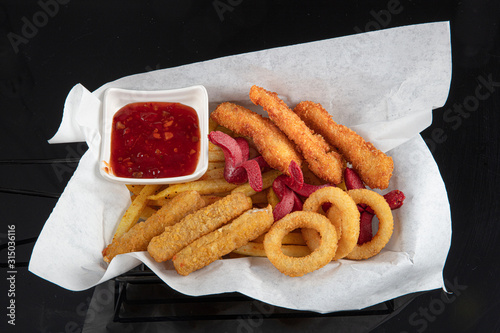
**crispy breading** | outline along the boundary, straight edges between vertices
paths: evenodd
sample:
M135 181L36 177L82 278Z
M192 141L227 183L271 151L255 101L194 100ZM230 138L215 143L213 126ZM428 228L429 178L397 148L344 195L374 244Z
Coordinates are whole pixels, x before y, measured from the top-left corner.
M170 259L180 250L198 238L222 226L252 207L252 200L243 193L233 193L187 216L177 223L171 226L166 227L164 232L158 236L154 237L150 242L147 249L150 255L158 262L162 262Z
M311 171L320 178L336 185L342 181L343 171L345 167L345 162L341 155L336 152L320 135L314 133L274 92L270 92L260 87L253 85L250 90L250 98L254 104L262 106L264 110L268 113L270 118L290 140L294 142L308 164Z
M387 189L393 170L393 159L374 147L372 143L366 141L354 131L343 125L339 125L333 120L331 115L319 104L307 101L299 103L294 109L294 112L312 129L323 136L328 143L337 148L347 161L351 163L353 168L359 175L365 184L372 188Z
M263 209L252 209L245 212L230 223L198 239L174 255L173 260L174 267L179 274L186 275L190 273L206 266L234 250L244 245L266 232L270 228L274 221L271 205Z
M146 251L149 243L153 237L160 235L165 229L165 227L172 225L178 222L187 215L205 206L205 200L195 191L186 191L173 198L152 215L145 221L137 223L127 232L119 238L114 241L104 249L103 254L104 261L109 262L117 255L125 253L140 251Z
M290 175L288 167L293 159L300 168L302 161L302 157L297 151L294 144L287 137L269 118L266 118L244 107L228 102L219 105L211 114L211 118L221 125L228 128L238 134L252 138L253 141L258 151L269 165L271 167L280 171L285 174Z

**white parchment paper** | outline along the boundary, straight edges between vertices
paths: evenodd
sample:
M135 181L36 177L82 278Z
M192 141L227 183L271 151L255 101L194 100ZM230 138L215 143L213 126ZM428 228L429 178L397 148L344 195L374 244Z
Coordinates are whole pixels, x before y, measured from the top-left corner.
M255 52L125 77L106 84L92 93L78 83L67 96L61 127L49 143L86 141L90 146L46 223L33 250L28 270L45 279L70 290L84 290L123 273L143 262L172 288L189 295L201 295L236 291L277 306L323 313L342 310L360 309L404 294L444 287L442 272L451 241L451 220L446 190L433 158L419 134L432 122L432 110L443 105L447 99L451 75L451 53L449 25L446 21L391 29ZM258 112L264 113L249 101L248 94L250 87L255 84L277 92L291 108L304 99L319 102L332 114L337 122L350 127L394 158L395 170L388 190L401 189L407 198L402 208L394 211L395 229L390 242L380 254L366 261L339 260L301 278L291 278L280 273L264 258L248 258L220 260L186 277L177 274L170 262L158 264L144 251L117 256L108 266L102 260L101 251L111 240L116 225L131 200L125 186L106 181L99 175L98 166L101 104L104 91L110 87L144 90L180 88L197 84L204 85L208 92L211 110L223 101L233 101Z

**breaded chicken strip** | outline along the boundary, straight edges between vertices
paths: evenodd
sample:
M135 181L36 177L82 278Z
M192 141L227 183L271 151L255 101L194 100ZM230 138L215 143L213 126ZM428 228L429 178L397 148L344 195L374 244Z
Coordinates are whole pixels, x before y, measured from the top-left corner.
M293 160L300 167L302 163L302 157L296 150L294 145L280 130L271 120L241 106L228 102L226 102L219 105L211 114L211 118L221 125L233 131L238 134L252 138L258 151L269 165L271 167L280 171L285 174L290 176L288 167Z
M171 259L175 254L198 238L222 226L252 207L252 200L244 194L239 192L227 196L187 216L177 223L171 226L166 227L164 232L160 235L155 237L151 240L147 249L150 255L158 262L162 262Z
M109 262L117 255L125 253L140 251L146 251L149 243L153 237L157 236L164 232L165 228L178 222L187 215L205 206L205 200L195 191L187 191L181 193L168 202L145 221L137 223L127 232L119 238L114 241L104 249L103 254L104 261Z
M270 118L286 135L290 140L294 142L301 153L307 162L311 171L320 178L333 184L337 184L342 181L343 171L345 167L345 162L341 156L319 135L315 134L278 96L277 93L270 92L260 87L253 85L250 90L250 99L254 104L262 106L268 113Z
M263 209L252 209L245 212L230 223L198 239L174 255L173 260L174 267L179 274L183 275L187 275L194 271L206 266L234 250L244 245L266 232L270 228L274 221L271 205Z
M330 115L320 104L307 101L299 103L294 109L294 112L312 129L323 136L328 143L337 148L347 161L351 163L353 168L358 174L366 185L372 188L387 189L393 170L393 162L392 158L375 148L372 143L366 141L360 136L352 130L345 126L337 124Z

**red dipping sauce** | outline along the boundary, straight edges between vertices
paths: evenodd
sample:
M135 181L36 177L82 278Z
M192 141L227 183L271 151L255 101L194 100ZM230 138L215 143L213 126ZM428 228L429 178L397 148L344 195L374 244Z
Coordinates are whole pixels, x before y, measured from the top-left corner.
M110 166L113 174L118 177L137 178L161 178L185 176L193 173L196 169L199 157L200 147L200 133L198 116L194 109L181 103L157 102L140 102L129 104L121 108L113 117L111 141Z

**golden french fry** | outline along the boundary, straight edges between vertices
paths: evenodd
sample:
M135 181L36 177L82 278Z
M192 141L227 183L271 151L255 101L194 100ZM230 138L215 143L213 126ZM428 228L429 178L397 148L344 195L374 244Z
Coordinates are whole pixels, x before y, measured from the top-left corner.
M247 244L233 251L233 253L249 256L266 257L266 255L263 244L254 242L248 242ZM302 257L307 255L311 253L310 249L304 245L282 245L281 248L282 252L287 256L294 257Z
M145 185L143 188L126 211L119 223L116 231L114 235L113 240L117 239L127 232L138 220L141 214L147 205L149 196L156 192L157 189L160 188L160 185Z
M267 192L267 199L269 203L272 206L273 210L280 201L279 197L277 196L272 187L270 187Z
M214 194L233 190L237 185L229 183L224 179L211 179L209 180L199 180L187 183L174 184L170 186L164 190L154 195L149 196L149 200L156 200L162 198L171 198L175 197L179 193L184 191L193 190L199 192L201 195Z
M209 151L222 151L222 147L221 149L220 147L216 145L211 142L209 142L208 148L209 146Z
M218 179L222 179L224 176L224 170L223 168L220 168L216 169L208 170L203 176L199 178L199 180Z
M277 170L273 170L263 173L262 175L263 185L263 190L268 188L272 186L273 181L280 175L281 175L281 172ZM247 196L251 196L257 193L256 191L252 189L248 182L246 183L238 186L231 191L231 193L242 192Z
M225 161L225 157L223 151L221 150L219 151L209 151L208 154L208 158L210 162L223 162Z
M234 136L234 132L227 128L223 126L218 125L215 130L218 131L222 132L231 136Z
M171 199L161 198L154 200L149 200L148 205L148 206L152 206L161 207L168 203Z
M211 170L216 169L224 168L225 167L225 163L224 161L212 162L209 161L207 171Z
M209 133L213 131L217 128L218 124L213 118L209 118Z
M139 219L147 220L147 218L148 218L155 213L156 213L157 209L154 208L150 206L146 206L140 215Z
M253 204L268 204L266 191L260 191L262 192L257 192L257 193L251 196L251 197Z
M206 204L207 205L213 204L215 202L223 198L225 196L211 195L203 195L200 197L202 197Z
M132 193L135 195L138 195L142 189L143 189L144 185L126 185L127 189Z
M345 184L345 180L342 180L342 182L336 185L338 187L345 191L347 191L346 185Z
M302 233L298 232L292 232L284 236L282 240L282 244L285 245L306 245L306 243L302 235ZM258 243L263 243L264 238L266 234L264 234L253 240L253 242Z
M303 257L309 255L311 252L309 248L305 245L282 245L281 249L283 253L287 256L294 257Z

